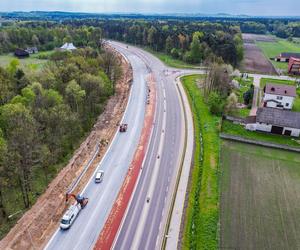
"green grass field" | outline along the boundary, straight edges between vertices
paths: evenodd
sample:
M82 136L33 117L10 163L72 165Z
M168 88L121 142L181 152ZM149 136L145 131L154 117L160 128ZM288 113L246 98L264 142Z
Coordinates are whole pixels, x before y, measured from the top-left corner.
M183 77L182 81L190 102L193 114L194 121L195 135L194 162L192 169L190 180L190 184L189 197L187 206L182 247L184 249L218 249L218 243L219 200L218 174L219 164L219 130L220 118L212 115L204 101L203 96L196 82L204 76L194 75L191 76ZM201 134L203 143L201 147Z
M34 54L27 58L22 59L18 59L20 63L20 67L24 69L37 70L38 70L42 69L45 64L46 64L48 60L46 59L39 59L40 56L45 56L45 57L51 54L52 52L50 51L48 52L41 52L37 54ZM0 55L0 66L2 67L6 67L12 60L17 59L13 54L8 54L4 55Z
M283 39L281 39L275 42L258 42L256 43L262 50L265 55L268 59L273 58L279 55L280 53L285 52L295 52L300 53L300 45ZM287 71L288 65L288 63L271 61L273 65L277 68Z
M300 249L300 225L299 221L300 207L300 199L299 195L300 185L300 154L286 151L267 148L229 141L222 141L220 171L221 169L221 201L220 234L220 249Z
M294 81L282 80L267 78L262 78L260 84L261 91L264 88L267 83L277 84L294 85L295 85L295 83ZM298 88L296 92L297 92L297 96L295 100L293 105L293 109L292 110L296 112L300 112L300 88Z

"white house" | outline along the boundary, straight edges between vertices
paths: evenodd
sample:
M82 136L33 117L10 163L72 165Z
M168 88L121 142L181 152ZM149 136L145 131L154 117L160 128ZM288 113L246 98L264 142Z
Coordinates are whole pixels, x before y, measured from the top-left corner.
M296 92L296 87L294 86L289 85L273 84L266 84L264 91L264 98L263 96L264 107L269 107L273 108L286 109L291 110L293 106L294 100L297 95Z
M257 111L256 116L248 117L246 121L246 130L268 132L270 133L290 136L299 137L300 133L300 112L294 112L287 110L278 109L270 108L259 108Z
M76 50L77 48L72 44L74 43L66 43L59 49L63 50L68 51Z

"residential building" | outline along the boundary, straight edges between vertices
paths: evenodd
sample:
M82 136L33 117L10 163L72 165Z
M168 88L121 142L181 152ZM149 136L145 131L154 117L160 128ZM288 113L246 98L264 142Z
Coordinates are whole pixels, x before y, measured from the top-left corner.
M293 106L294 100L297 96L296 91L296 86L277 84L266 84L265 88L264 89L264 95L263 99L264 107L278 108L281 109L287 109L291 110Z
M259 108L257 111L256 116L251 116L246 119L246 130L267 132L275 134L290 136L299 137L300 133L300 112L294 112L286 110L270 108Z
M74 43L65 43L60 49L66 51L70 51L78 49L72 44Z

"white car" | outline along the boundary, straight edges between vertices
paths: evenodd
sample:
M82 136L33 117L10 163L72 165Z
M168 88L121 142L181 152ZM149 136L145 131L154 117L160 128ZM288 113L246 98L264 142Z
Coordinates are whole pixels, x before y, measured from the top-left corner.
M69 229L75 220L79 213L81 209L81 205L78 203L71 205L67 211L66 211L61 220L60 224L60 228L64 230Z
M95 183L101 183L103 180L104 175L104 171L100 171L96 173L95 178Z

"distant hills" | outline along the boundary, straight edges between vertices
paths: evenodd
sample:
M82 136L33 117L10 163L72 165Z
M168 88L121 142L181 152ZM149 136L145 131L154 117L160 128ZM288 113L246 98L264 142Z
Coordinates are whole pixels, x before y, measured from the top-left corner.
M186 13L173 13L165 14L149 13L145 14L139 13L140 14L130 13L91 13L73 12L51 11L35 11L27 12L17 11L15 12L0 12L0 17L11 19L18 19L22 20L31 19L46 19L57 20L79 18L79 19L90 18L137 18L135 19L144 18L149 19L153 18L168 19L191 19L195 20L212 19L263 19L265 18L270 19L274 18L279 19L289 19L300 20L300 16L298 17L280 16L260 16L238 15L234 15L226 13L209 14L197 13L190 14Z

